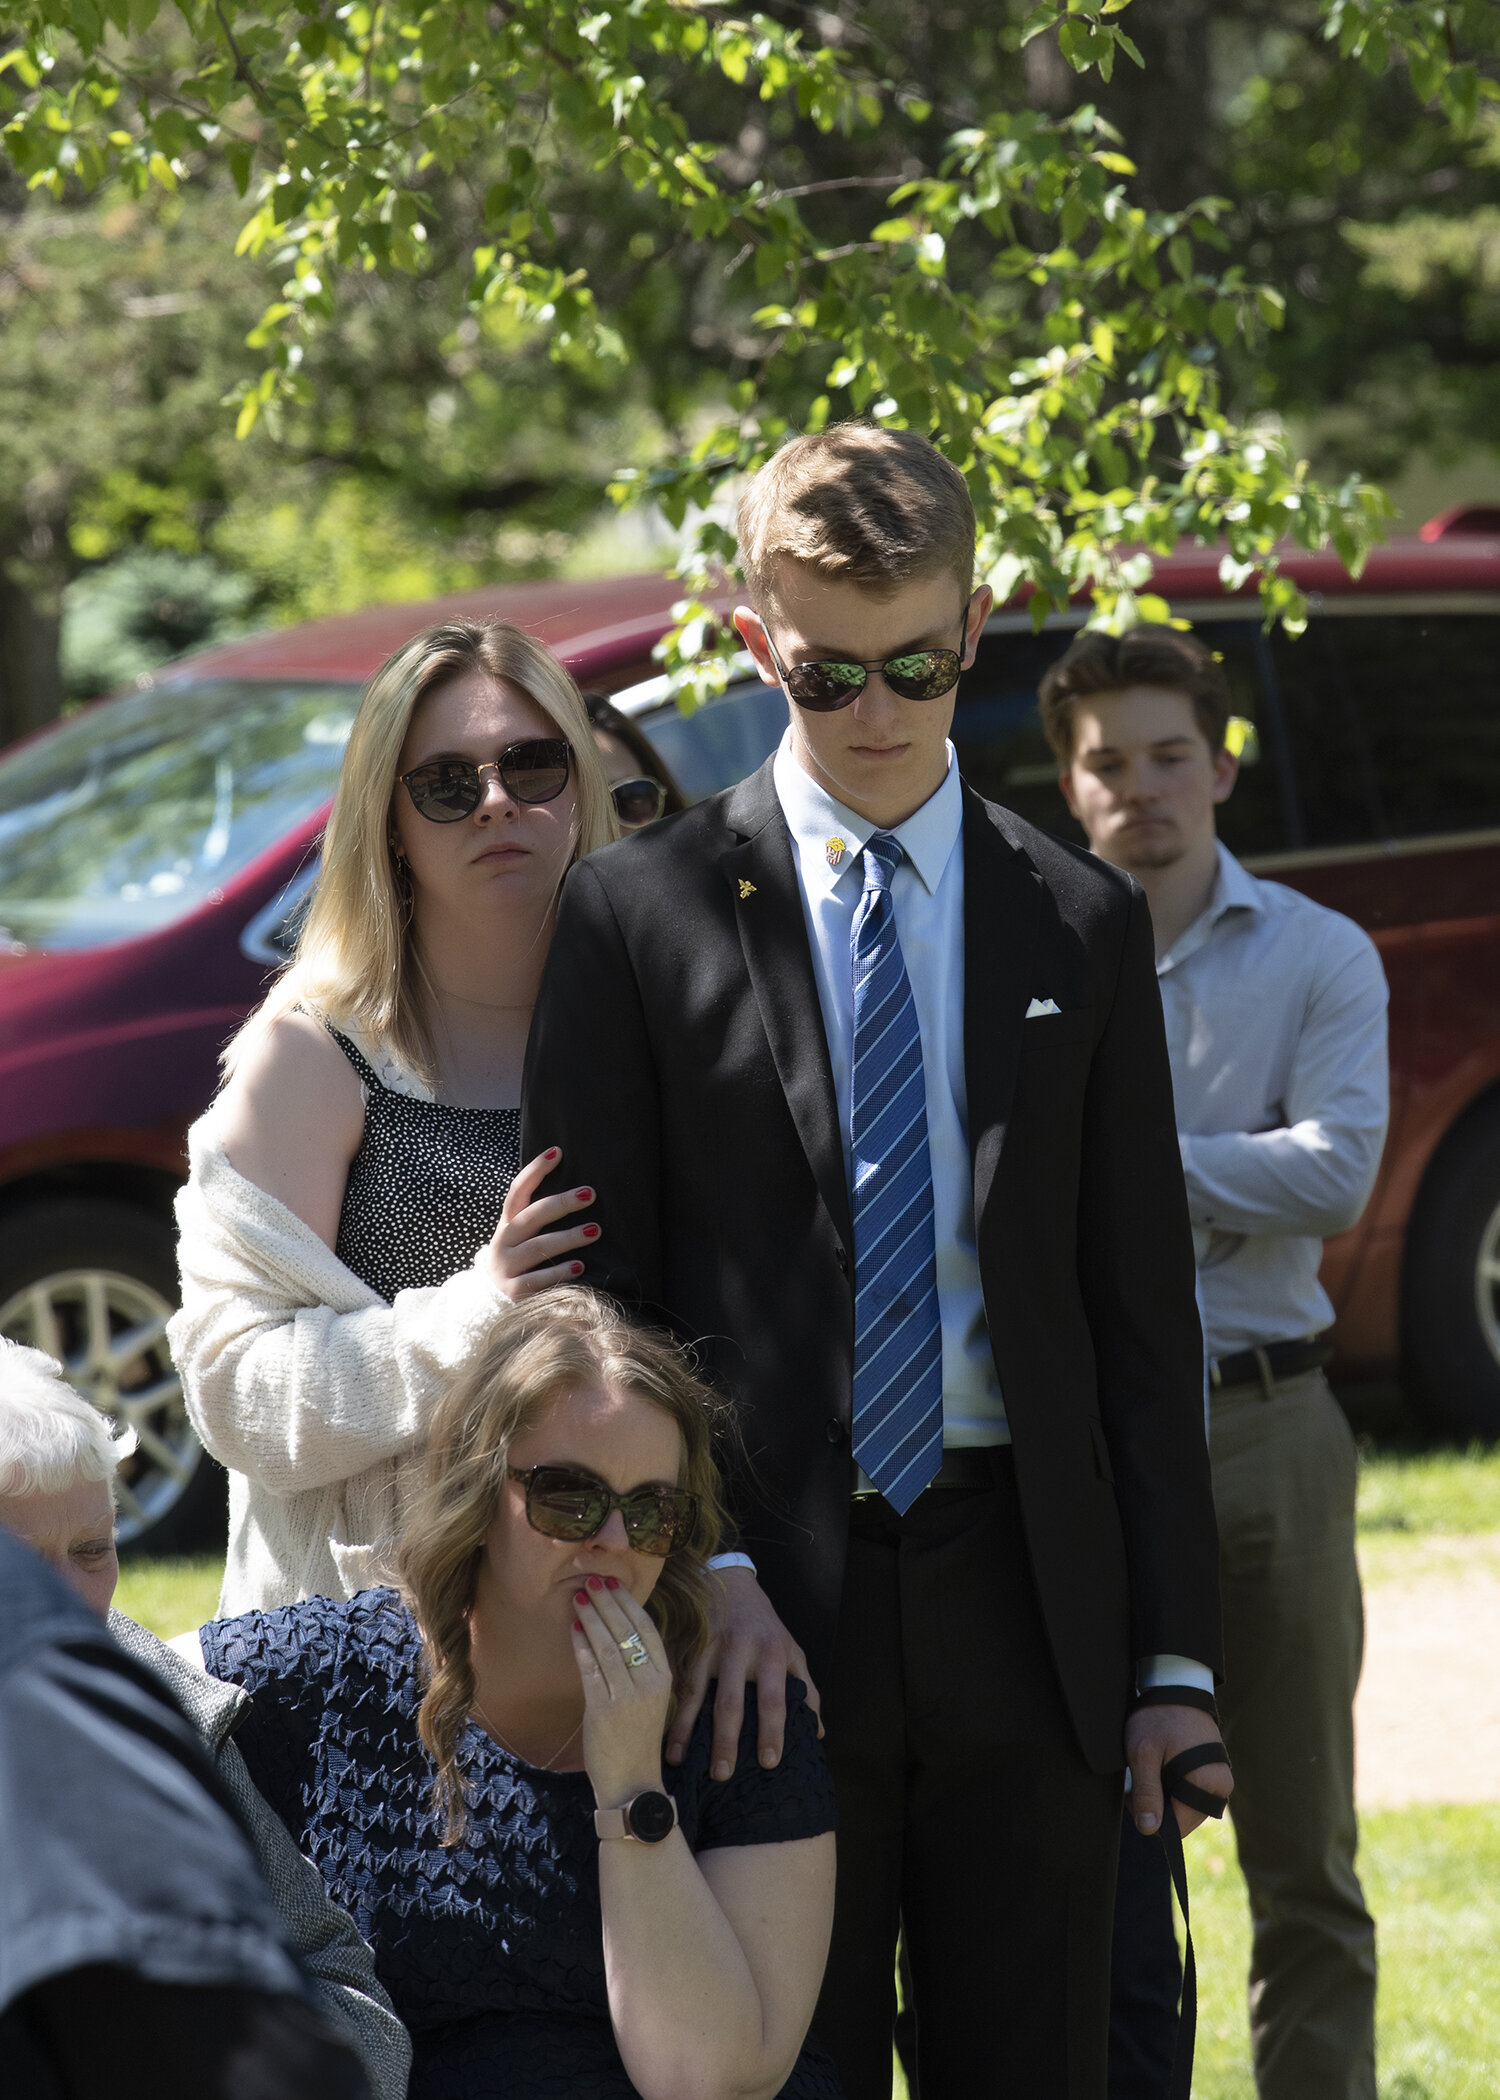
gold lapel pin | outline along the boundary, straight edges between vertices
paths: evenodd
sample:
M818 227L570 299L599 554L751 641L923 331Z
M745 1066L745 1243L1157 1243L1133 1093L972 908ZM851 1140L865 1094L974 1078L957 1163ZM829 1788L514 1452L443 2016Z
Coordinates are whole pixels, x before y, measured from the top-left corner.
M846 842L843 838L836 835L829 838L825 844L825 856L830 867L835 869L839 868L848 849Z
M746 899L756 892L756 887L749 879L740 878L739 883L739 893L741 900Z

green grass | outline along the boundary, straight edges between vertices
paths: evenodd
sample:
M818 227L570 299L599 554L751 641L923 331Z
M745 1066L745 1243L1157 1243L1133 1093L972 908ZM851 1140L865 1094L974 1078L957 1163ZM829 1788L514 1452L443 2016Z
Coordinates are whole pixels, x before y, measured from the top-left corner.
M114 1602L122 1612L164 1639L198 1627L215 1616L224 1563L222 1554L160 1559L126 1558L121 1564L120 1580Z
M1500 1805L1419 1808L1371 1813L1362 1819L1361 1875L1379 1934L1378 2064L1380 2100L1491 2100L1500 2088ZM1229 1831L1200 1831L1188 1845L1201 2001L1195 2100L1253 2100L1244 1987L1249 1945L1248 1909Z
M1500 1446L1472 1445L1466 1450L1450 1448L1410 1452L1366 1448L1361 1469L1357 1521L1360 1534L1482 1534L1500 1531Z

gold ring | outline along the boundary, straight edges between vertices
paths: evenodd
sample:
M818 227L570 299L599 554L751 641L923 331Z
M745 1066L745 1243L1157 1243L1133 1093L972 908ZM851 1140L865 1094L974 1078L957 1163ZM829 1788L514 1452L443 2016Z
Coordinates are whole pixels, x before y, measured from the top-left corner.
M617 1644L629 1667L639 1667L649 1661L649 1652L639 1633L632 1632L628 1637Z

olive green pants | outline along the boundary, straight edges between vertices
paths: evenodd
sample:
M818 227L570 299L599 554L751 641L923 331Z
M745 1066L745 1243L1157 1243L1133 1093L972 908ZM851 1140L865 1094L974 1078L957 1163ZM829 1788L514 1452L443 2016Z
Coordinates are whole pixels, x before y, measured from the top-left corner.
M1354 1549L1356 1454L1348 1423L1319 1371L1262 1388L1241 1386L1211 1396L1211 1458L1220 1539L1225 1643L1225 1679L1220 1704L1236 1781L1231 1813L1253 1916L1249 2003L1255 2076L1260 2100L1375 2100L1375 1931L1355 1870L1353 1703L1363 1651L1363 1609Z

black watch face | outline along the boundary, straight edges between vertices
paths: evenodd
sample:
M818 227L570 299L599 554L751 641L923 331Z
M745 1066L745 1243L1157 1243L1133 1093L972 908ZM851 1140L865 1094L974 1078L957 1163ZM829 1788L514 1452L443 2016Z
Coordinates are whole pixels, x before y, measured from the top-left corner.
M673 1803L664 1792L650 1791L637 1796L628 1809L628 1820L632 1835L639 1841L650 1843L660 1842L667 1837L675 1826Z

